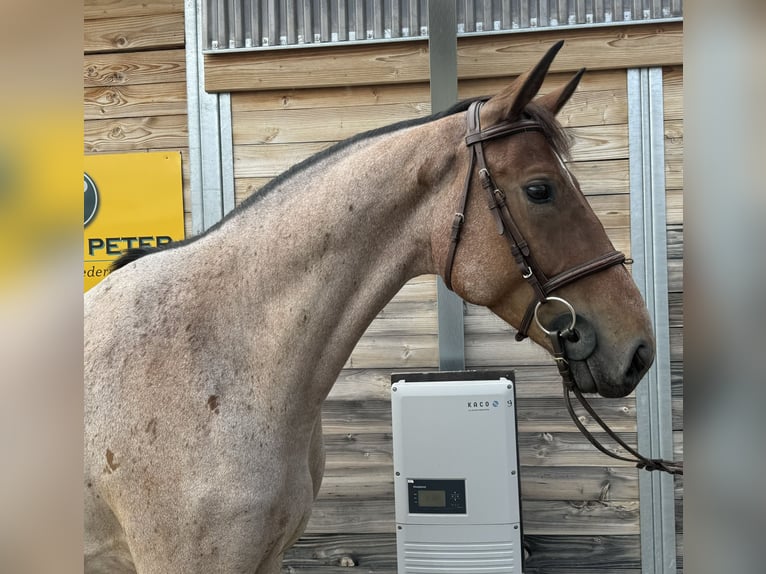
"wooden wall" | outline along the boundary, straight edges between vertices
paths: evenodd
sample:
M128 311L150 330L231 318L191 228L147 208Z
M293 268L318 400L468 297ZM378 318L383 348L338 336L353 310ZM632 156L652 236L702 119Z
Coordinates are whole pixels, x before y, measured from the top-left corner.
M189 177L184 25L184 0L84 0L84 150L86 154L156 151L180 151L182 156L185 215L187 234L191 228L191 210Z
M617 248L629 254L628 154L626 68L665 65L667 180L674 426L678 455L682 455L682 348L683 158L681 25L676 24L523 34L462 39L459 45L460 98L496 92L508 79L536 62L545 47L560 37L568 39L543 92L565 81L583 64L591 70L559 118L575 138L573 169ZM640 573L638 478L636 470L600 455L581 437L567 417L556 372L549 357L530 343L515 343L512 330L484 309L466 305L466 358L468 368L509 367L516 369L525 539L529 549L526 573ZM359 572L396 573L389 380L392 372L438 369L435 277L425 276L409 282L375 320L352 353L324 408L324 431L328 454L324 482L305 536L288 552L284 572L307 573ZM427 45L421 41L369 47L314 49L206 56L206 87L211 91L232 91L235 189L238 203L293 164L339 140L368 129L430 113ZM185 212L189 231L190 218L183 9L182 0L85 0L84 82L85 154L179 149L183 155ZM614 428L635 441L635 399L595 399L594 404ZM684 485L678 480L677 489L679 518ZM679 553L683 548L679 519Z

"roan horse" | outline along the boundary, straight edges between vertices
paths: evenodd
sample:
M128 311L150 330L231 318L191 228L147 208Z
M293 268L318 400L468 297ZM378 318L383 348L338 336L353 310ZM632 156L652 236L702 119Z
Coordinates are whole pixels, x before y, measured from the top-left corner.
M422 274L440 274L464 300L487 307L511 325L526 328L534 341L551 350L552 344L542 330L561 303L546 303L537 324L524 318L540 287L534 278L566 276L574 268L577 280L561 281L555 293L573 305L585 339L598 341L570 362L574 379L582 391L622 397L633 389L653 361L654 345L648 314L638 291L573 177L562 160L568 143L555 117L577 86L581 73L560 89L534 100L561 42L552 47L540 63L495 96L473 106L468 122L474 141L466 142L467 103L425 120L406 122L357 136L295 166L202 235L150 253L127 253L116 271L87 293L85 303L85 558L86 572L180 574L220 572L270 574L279 572L284 551L302 534L320 485L324 463L320 410L353 347L376 315L409 279Z

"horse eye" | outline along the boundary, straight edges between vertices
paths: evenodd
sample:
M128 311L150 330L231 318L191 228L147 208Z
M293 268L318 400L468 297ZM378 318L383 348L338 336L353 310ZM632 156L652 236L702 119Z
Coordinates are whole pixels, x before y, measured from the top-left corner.
M543 182L535 182L528 185L524 188L525 192L530 200L536 203L544 203L552 200L553 194L553 190L550 184Z

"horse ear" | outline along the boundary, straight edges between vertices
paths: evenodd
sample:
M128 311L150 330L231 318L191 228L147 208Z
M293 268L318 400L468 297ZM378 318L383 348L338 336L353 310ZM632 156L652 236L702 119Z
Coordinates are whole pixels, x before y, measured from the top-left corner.
M552 46L534 68L518 77L510 86L489 100L482 111L486 111L482 118L484 124L488 126L503 120L512 121L518 120L527 104L533 99L542 85L551 63L565 42L561 40Z
M585 72L585 68L581 68L577 73L566 85L559 89L549 93L535 100L535 102L546 108L555 115L560 111L569 99L576 89L582 77Z

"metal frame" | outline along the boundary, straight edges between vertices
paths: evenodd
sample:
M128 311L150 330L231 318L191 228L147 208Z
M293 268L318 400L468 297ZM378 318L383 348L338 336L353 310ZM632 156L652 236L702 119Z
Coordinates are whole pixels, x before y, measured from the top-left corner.
M197 235L216 223L233 208L235 203L234 193L232 131L230 93L211 94L204 91L204 63L200 48L200 38L202 38L201 0L184 0L187 95L192 216L192 235Z
M650 458L673 459L670 364L670 343L668 297L663 96L662 68L628 69L627 84L628 91L631 230L631 248L633 260L633 276L646 302L654 326L657 350L654 364L636 391L638 443L638 450ZM647 574L676 574L675 507L673 477L664 473L641 472L639 478L642 573Z
M429 9L429 51L431 107L433 112L443 111L456 103L458 98L457 75L457 37L454 31L456 27L456 10L454 2L439 3L439 9ZM464 304L460 297L448 289L441 278L437 276L437 308L439 359L439 370L460 371L465 369L464 320Z

